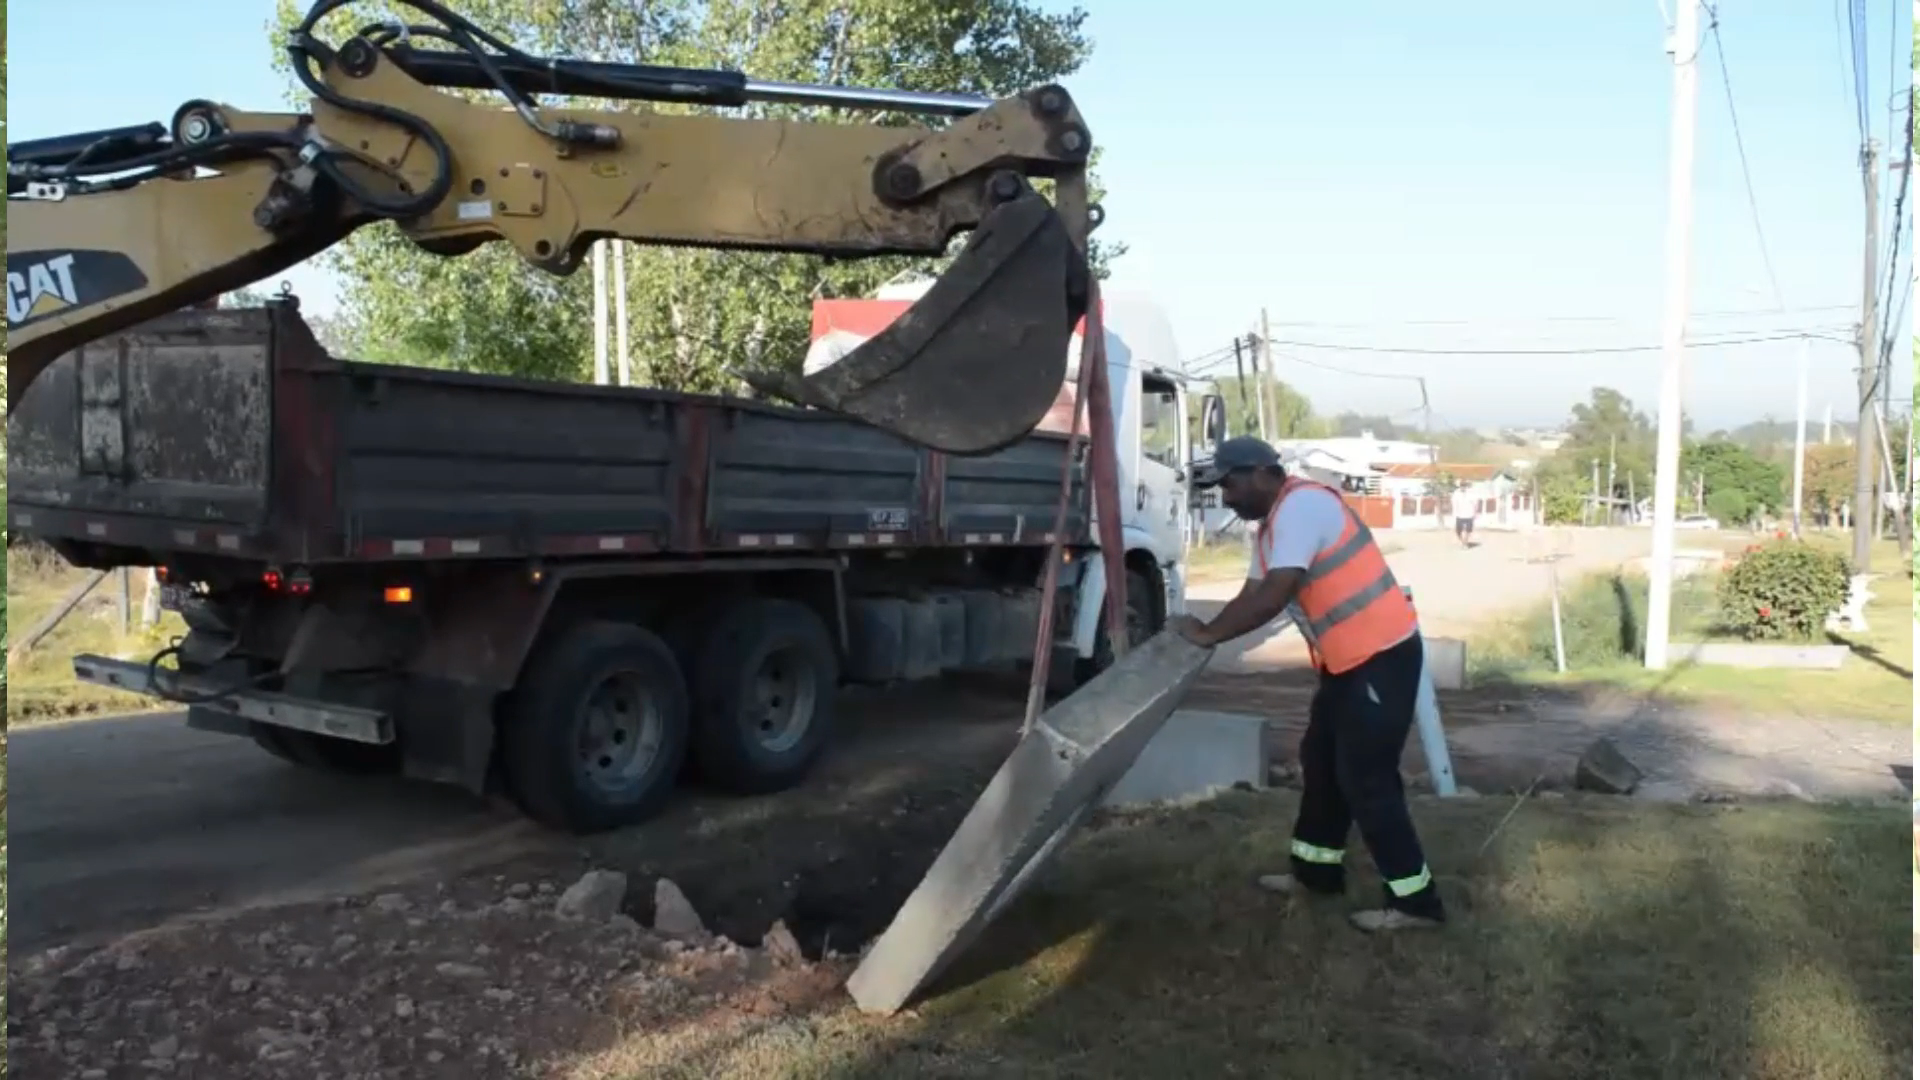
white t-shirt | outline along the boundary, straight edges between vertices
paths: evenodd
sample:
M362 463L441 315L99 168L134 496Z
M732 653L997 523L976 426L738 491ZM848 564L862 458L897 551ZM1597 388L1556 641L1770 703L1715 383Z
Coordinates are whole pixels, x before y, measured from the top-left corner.
M1267 538L1267 570L1309 567L1317 553L1338 541L1346 526L1347 510L1339 496L1328 490L1309 487L1290 492L1280 503ZM1250 553L1248 579L1258 581L1263 575L1256 550ZM1297 604L1289 604L1285 614L1305 631L1306 621ZM1258 545L1259 537L1256 529L1254 541Z
M1472 520L1477 516L1478 508L1478 493L1467 490L1463 490L1454 493L1452 497L1454 515L1457 520Z

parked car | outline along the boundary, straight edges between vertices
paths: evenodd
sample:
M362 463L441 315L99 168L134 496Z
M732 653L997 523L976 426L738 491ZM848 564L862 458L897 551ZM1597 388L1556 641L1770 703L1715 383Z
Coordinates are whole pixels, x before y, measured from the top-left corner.
M1721 526L1718 520L1708 515L1695 513L1682 515L1677 518L1675 526L1677 529L1698 530L1719 530Z

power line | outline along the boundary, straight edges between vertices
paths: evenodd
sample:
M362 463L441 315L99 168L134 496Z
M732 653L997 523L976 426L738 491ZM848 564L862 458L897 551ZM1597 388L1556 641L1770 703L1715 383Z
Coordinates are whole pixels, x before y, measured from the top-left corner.
M1546 316L1530 319L1433 319L1352 321L1348 322L1307 320L1291 321L1276 321L1271 325L1278 326L1320 329L1368 329L1382 327L1421 327L1525 325L1535 323L1584 323L1630 325L1645 321L1640 318L1616 315L1593 315L1589 316ZM1694 312L1689 316L1691 320L1754 317L1776 317L1787 314L1812 314L1839 311L1857 312L1859 305L1853 303L1785 308L1728 309Z
M1311 348L1335 351L1421 355L1478 356L1508 355L1519 356L1562 355L1584 355L1659 352L1664 346L1657 344L1620 346L1601 346L1546 348L1481 348L1437 349L1418 347L1383 346L1281 339L1271 339L1270 344L1301 348ZM1844 327L1814 327L1801 331L1708 340L1693 340L1686 343L1690 348L1719 347L1801 339L1807 337L1846 342L1842 339L1829 338L1815 330L1848 329Z
M1776 303L1784 310L1784 299L1771 257L1758 204L1749 161L1745 147L1724 50L1717 9L1711 5L1703 5L1708 15L1708 29L1713 38L1718 63L1751 216L1764 268Z

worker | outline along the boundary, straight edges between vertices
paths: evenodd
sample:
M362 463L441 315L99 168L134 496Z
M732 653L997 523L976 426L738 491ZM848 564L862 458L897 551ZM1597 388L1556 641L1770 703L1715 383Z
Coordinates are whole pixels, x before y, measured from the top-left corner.
M1319 679L1299 751L1303 790L1291 846L1291 873L1266 875L1258 883L1273 892L1338 895L1344 892L1344 848L1355 824L1385 883L1385 906L1353 912L1351 923L1367 933L1438 926L1445 922L1444 908L1411 818L1399 767L1413 719L1425 656L1411 603L1399 587L1370 531L1333 488L1286 472L1274 447L1254 437L1236 437L1221 442L1210 465L1195 472L1196 487L1219 487L1223 504L1257 527L1248 578L1236 596L1208 623L1187 615L1172 622L1175 630L1199 646L1212 647L1242 637L1287 612L1306 636Z
M1450 495L1455 523L1455 531L1456 537L1463 547L1469 548L1473 547L1472 534L1478 509L1478 501L1477 494L1470 491L1466 483L1462 482L1455 486Z

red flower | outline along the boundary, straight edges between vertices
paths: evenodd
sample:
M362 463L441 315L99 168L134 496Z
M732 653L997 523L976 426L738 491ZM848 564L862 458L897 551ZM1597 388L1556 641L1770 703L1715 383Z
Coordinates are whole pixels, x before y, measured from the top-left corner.
M1787 534L1784 530L1776 532L1776 538L1784 540L1787 536Z
M1765 618L1770 617L1771 613L1771 606L1761 605L1758 612L1760 617Z

